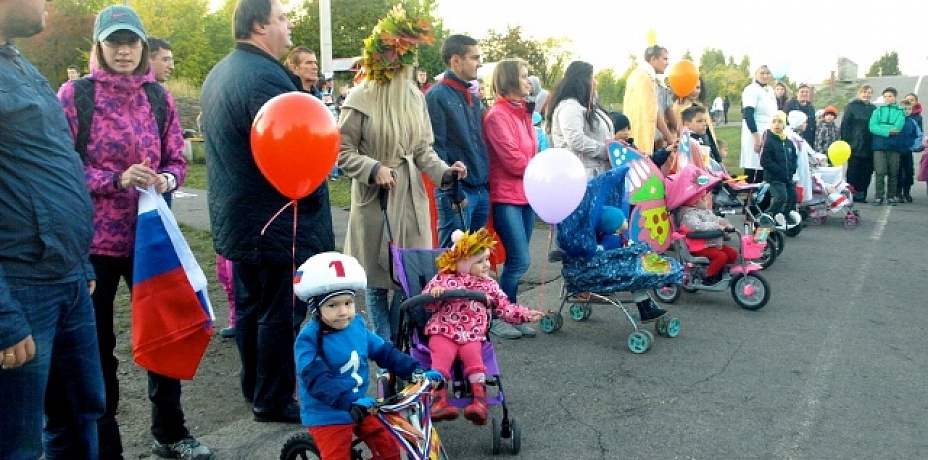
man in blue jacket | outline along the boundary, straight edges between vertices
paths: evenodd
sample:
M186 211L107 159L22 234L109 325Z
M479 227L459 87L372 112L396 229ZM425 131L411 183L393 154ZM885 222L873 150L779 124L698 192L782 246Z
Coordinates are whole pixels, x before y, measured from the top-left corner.
M481 64L481 57L478 42L470 37L462 35L451 35L444 41L441 51L442 58L448 67L440 82L432 86L425 95L434 136L434 149L448 165L460 161L464 163L468 172L460 187L461 195L466 201L462 206L463 222L453 204L455 188L444 190L436 187L435 194L438 217L438 242L440 247L452 247L451 235L454 230L476 230L486 225L489 215L489 195L487 182L489 173L488 154L482 135L483 106L470 91L470 81L477 79L477 71Z
M10 39L36 35L44 29L45 0L0 1L0 98L0 248L0 441L0 459L33 459L43 456L43 425L45 458L98 458L97 420L104 412L104 386L97 342L93 306L90 295L95 279L88 257L93 231L93 212L81 162L75 150L63 109L46 79L20 53Z
M255 421L299 423L299 408L293 397L295 378L293 347L295 322L303 318L294 312L306 311L305 303L293 299L292 271L294 259L302 261L317 253L334 250L334 238L327 185L323 183L317 190L297 203L298 212L295 235L290 212L274 217L290 200L275 189L257 168L250 145L251 125L257 113L268 100L283 93L298 91L301 81L279 61L291 47L290 32L292 26L279 0L239 0L232 20L237 47L211 70L203 85L201 100L210 192L208 200L214 243L217 253L233 261L236 304L236 338L242 363L241 382L243 397L252 403ZM295 254L291 251L295 237Z

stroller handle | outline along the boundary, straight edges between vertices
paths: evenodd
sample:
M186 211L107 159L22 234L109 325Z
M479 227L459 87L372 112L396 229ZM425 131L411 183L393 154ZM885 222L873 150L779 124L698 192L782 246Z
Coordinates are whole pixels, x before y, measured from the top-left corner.
M422 306L429 303L460 299L463 300L471 300L489 303L486 294L479 291L459 289L460 290L450 290L443 292L440 296L436 297L427 293L413 296L404 301L400 306L402 310L407 311Z

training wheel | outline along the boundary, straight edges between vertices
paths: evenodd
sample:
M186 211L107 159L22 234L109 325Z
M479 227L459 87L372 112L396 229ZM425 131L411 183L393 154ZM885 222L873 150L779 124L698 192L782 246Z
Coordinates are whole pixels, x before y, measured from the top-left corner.
M631 351L636 354L641 354L645 352L650 347L650 342L647 335L644 334L645 331L635 331L629 335L628 340L628 346Z
M547 333L553 333L558 329L554 315L554 313L548 313L542 317L539 321L539 327L542 332Z

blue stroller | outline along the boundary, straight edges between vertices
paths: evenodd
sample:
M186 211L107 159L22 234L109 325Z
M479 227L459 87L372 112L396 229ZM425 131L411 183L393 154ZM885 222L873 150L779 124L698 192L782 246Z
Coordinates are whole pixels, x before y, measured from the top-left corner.
M618 166L589 181L585 196L576 210L558 225L558 242L562 255L562 273L564 282L559 310L550 312L540 321L539 326L543 332L551 333L563 327L563 308L570 303L568 310L572 319L583 322L592 315L592 304L608 304L618 307L631 324L634 330L628 337L628 348L636 354L644 353L651 347L654 339L650 331L643 329L640 322L634 318L616 294L622 291L645 291L683 281L683 269L677 261L654 253L647 243L633 243L627 246L598 252L596 228L602 206L612 206L627 210L625 181L628 166ZM655 330L660 335L674 337L680 332L680 321L666 313L655 321Z
M463 290L447 291L437 298L429 294L421 294L424 287L438 271L435 258L445 249L416 249L391 246L395 279L401 286L407 298L400 306L400 320L397 335L397 347L407 352L425 366L430 367L431 357L424 328L431 315L424 308L426 304L457 299L466 299L486 302L486 295L480 292ZM487 406L497 405L502 407L502 418L491 417L490 422L492 441L491 448L493 455L501 452L502 439L510 439L510 452L517 455L521 446L520 425L515 417L510 417L498 364L493 345L489 339L483 342L482 355L486 368ZM473 398L469 382L465 377L459 360L453 366L448 387L449 403L459 408L465 408ZM378 383L386 390L394 386L388 380Z

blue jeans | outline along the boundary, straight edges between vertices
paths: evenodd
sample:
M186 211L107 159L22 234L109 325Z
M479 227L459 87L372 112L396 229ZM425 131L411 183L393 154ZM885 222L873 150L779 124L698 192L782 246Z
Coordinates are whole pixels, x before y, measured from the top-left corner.
M66 283L22 286L11 286L10 297L21 305L31 329L37 355L20 368L0 370L0 387L3 391L3 400L0 412L0 459L37 459L43 454L43 440L47 459L72 458L98 458L97 420L104 412L104 387L96 336L93 307L85 279Z
M494 227L506 251L506 258L502 274L499 278L499 285L512 303L517 302L518 284L530 265L530 258L529 243L531 239L535 217L533 209L528 205L518 205L495 203L493 207Z
M488 190L486 186L472 187L461 183L461 192L467 200L461 214L452 208L453 189L444 190L436 187L435 194L438 219L437 227L439 242L439 247L452 247L451 235L456 230L465 230L474 231L487 225L490 207ZM460 220L463 213L464 222Z
M379 336L385 340L396 343L396 337L400 314L399 307L403 300L403 293L399 290L394 290L393 301L388 303L388 296L389 290L381 288L366 288L365 293L365 302L372 325L373 331Z

